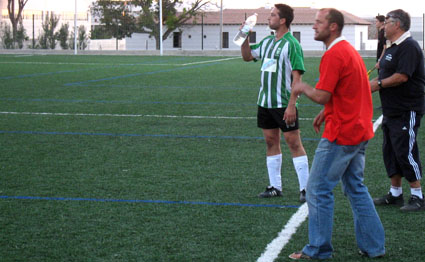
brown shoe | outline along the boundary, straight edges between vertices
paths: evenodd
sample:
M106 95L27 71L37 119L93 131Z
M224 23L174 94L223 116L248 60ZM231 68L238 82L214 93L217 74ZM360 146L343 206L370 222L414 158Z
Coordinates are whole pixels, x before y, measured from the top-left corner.
M300 260L304 259L307 260L311 259L311 257L305 254L301 251L297 252L295 252L290 255L289 256L290 259L296 260Z

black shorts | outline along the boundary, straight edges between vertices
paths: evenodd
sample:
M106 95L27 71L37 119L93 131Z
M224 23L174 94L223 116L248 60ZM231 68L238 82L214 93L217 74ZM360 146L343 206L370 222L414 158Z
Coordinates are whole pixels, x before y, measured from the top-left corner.
M257 117L257 125L259 128L266 129L272 129L279 128L283 131L281 132L286 132L300 129L299 128L298 113L298 110L296 110L296 120L291 126L287 125L283 119L284 113L286 109L287 108L283 108L269 109L258 106Z
M384 116L382 124L383 136L383 144L382 146L384 163L389 177L391 177L396 174L403 176L407 181L412 182L420 180L422 176L421 161L420 163L419 152L416 138L418 133L422 116L413 111L402 113L404 115L392 117Z

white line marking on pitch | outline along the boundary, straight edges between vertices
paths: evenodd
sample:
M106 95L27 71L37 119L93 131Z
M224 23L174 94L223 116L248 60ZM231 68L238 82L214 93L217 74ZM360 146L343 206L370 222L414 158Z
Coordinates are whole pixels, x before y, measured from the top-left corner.
M373 132L375 133L377 129L381 124L383 119L383 115L381 115L374 123L373 128Z
M195 62L183 64L180 65L182 66L193 65L197 64L201 64L215 62L226 61L228 60L239 59L239 57L231 57L233 58L228 58L213 60L209 60L205 61Z
M300 225L307 219L308 215L308 208L307 203L304 203L298 210L290 219L283 229L273 241L267 245L266 249L262 255L257 259L257 262L273 262L278 256L282 250L289 241ZM374 123L373 128L374 133L382 122L383 116L381 115Z
M153 63L149 64L147 63L119 64L113 64L91 63L87 63L65 62L36 62L16 61L1 61L0 64L25 64L46 65L89 65L94 66L92 65L107 66L185 66L192 65L209 63L225 61L236 59L239 59L239 57L230 57L232 58L227 58L212 60L208 60L196 62L186 63L181 64L165 63Z
M274 261L278 256L283 248L289 241L294 233L296 233L297 228L307 219L308 213L308 208L307 203L304 203L298 210L290 219L283 229L273 241L267 245L265 252L258 258L257 262L267 262Z
M163 118L179 118L202 119L238 119L247 120L256 119L256 117L243 117L221 116L188 116L166 115L154 115L132 114L101 114L79 113L59 113L37 112L0 112L0 114L19 115L31 115L54 116L81 116L104 117L140 117ZM308 121L312 121L312 118L301 118L298 120Z

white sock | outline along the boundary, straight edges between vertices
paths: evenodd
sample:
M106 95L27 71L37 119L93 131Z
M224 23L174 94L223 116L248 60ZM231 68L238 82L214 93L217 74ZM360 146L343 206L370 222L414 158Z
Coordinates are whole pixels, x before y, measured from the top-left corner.
M413 195L417 196L421 199L423 199L423 196L421 187L417 188L411 188L411 195Z
M390 191L392 195L392 196L397 197L401 195L402 193L402 187L399 187L391 186Z
M270 186L271 186L281 191L282 191L281 172L282 158L282 154L278 154L278 155L271 156L267 156L267 166L270 184Z
M307 155L303 155L305 156L301 156L293 158L293 162L298 178L300 191L305 190L306 188L309 175L309 168L308 159Z

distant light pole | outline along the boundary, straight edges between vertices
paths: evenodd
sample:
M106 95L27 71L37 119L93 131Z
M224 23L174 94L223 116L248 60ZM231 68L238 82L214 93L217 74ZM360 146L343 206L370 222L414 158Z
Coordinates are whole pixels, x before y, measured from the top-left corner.
M205 49L204 48L204 12L202 12L201 15L201 50Z
M74 54L77 55L77 0L75 0L75 5L74 22Z
M163 44L162 37L163 33L162 18L162 0L159 0L159 22L160 30L159 35L160 33L159 37L160 45L160 54L162 57L163 53Z
M223 44L223 0L221 0L220 9L220 39L219 37L220 41L220 48L219 48L221 51Z

